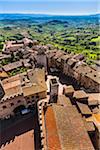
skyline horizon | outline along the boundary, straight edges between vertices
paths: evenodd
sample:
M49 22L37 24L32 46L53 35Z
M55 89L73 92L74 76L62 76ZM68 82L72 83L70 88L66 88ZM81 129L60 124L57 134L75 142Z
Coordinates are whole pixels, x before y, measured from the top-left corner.
M42 14L59 15L87 15L100 13L99 7L100 7L98 4L99 4L97 0L0 0L0 13L12 13L29 14Z
M21 15L19 14L28 15L48 15L61 16L59 15L64 16L87 16L96 15L100 15L100 12L95 13L91 13L79 14L73 14L59 13L50 13L36 12L0 12L0 14L6 14L4 15L9 14L17 14Z

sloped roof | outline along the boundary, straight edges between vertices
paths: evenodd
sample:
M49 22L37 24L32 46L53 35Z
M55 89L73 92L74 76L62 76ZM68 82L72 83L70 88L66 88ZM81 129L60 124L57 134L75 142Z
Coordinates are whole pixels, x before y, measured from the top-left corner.
M91 69L87 64L86 64L82 62L77 62L73 69L77 72L79 73L83 73L84 74L92 70Z
M46 134L46 136L47 140L46 138L47 144L47 146L48 150L54 150L52 149L58 150L62 149L61 148L60 140L59 137L56 124L55 115L53 111L52 107L48 107L47 111L45 116L46 120L45 122L47 131Z
M82 115L92 115L92 113L87 104L79 103L81 102L76 102L78 107L81 112Z
M8 77L8 75L5 71L1 71L3 72L0 72L0 78L4 78Z
M85 58L83 54L76 54L73 58L77 59L78 60L83 60Z
M88 132L89 130L90 132L93 131L91 132L95 131L95 127L93 123L94 122L87 122L84 116L83 118L84 124Z
M98 71L95 70L91 68L91 67L84 63L80 62L79 64L79 62L77 63L76 64L73 69L74 70L76 70L74 71L85 76L88 78L89 78L94 81L100 84L100 73L99 75Z
M20 95L28 96L32 95L36 93L43 92L47 90L47 87L45 81L45 73L44 69L37 69L33 70L29 70L28 72L20 74L21 75L18 75L11 77L8 78L3 80L2 82L5 93L5 96L0 100L2 101L8 99L6 98L10 99L12 97Z
M21 61L17 61L17 62L10 63L4 66L3 65L3 69L7 72L17 68L22 66L22 62Z
M87 92L86 94L85 91L81 90L77 90L76 92L75 90L73 97L77 99L81 99L88 98Z
M10 56L12 55L8 55L1 53L0 53L0 60L8 58L12 57Z
M92 121L95 125L97 128L100 134L100 113L96 113L98 114L93 114L92 117L87 118L86 120L87 122L91 122Z
M54 57L56 54L56 52L51 52L47 54L47 57L50 58Z
M8 97L8 99L12 97L17 96L22 94L21 83L20 85L20 80L19 76L14 76L16 77L12 76L14 77L8 78L2 81L4 90L5 91L5 95L4 96L1 100L2 101L7 99Z
M88 104L91 105L98 105L100 102L100 93L91 93L87 94L88 96Z
M58 58L64 55L64 52L62 51L57 51L54 57L52 58L56 59L60 59Z
M78 61L72 58L71 58L67 60L69 61L67 62L69 66L70 65L71 66L77 62Z
M94 116L96 120L100 125L100 114L93 114L93 118Z
M7 72L15 69L23 66L24 63L24 66L27 66L25 67L30 66L32 65L29 63L29 59L19 59L21 60L11 63L8 64L3 66L3 69Z
M72 106L70 99L64 95L59 95L58 97L57 104L59 104L67 107L68 106Z
M65 93L65 94L74 93L74 89L72 85L71 85L64 87Z
M47 87L45 81L45 73L44 69L34 69L36 70L31 70L27 72L28 77L27 81L29 78L29 82L25 82L25 86L22 86L22 88L24 96L28 96L36 93L43 92L47 90Z
M89 72L85 74L85 76L100 84L100 75L97 71L93 70L91 71L93 72Z
M67 54L62 56L61 55L61 59L65 61L69 59L69 58L72 56Z
M94 150L94 149L91 142L85 127L82 119L78 112L72 106L66 107L61 106L61 105L54 104L51 106L47 107L47 110L45 114L45 120L46 132L47 136L46 137L48 149L51 150L56 148L57 149L65 149L72 150L76 149L81 150L85 149Z

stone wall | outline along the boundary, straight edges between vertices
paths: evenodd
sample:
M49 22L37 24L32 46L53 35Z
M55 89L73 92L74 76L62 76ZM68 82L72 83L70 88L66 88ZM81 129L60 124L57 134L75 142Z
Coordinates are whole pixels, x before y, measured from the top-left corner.
M13 98L11 98L0 103L0 118L3 118L1 119L9 117L13 115L14 115L14 109L17 108L17 107L22 105L26 107L27 108L32 105L33 105L39 101L41 99L45 98L47 94L45 90L44 92L38 93L28 97L24 97L22 94L22 96L18 96Z

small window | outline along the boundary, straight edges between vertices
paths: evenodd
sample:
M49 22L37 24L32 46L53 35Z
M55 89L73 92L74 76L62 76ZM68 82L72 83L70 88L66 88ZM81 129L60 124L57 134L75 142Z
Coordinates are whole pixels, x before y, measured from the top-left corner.
M31 102L29 101L26 103L29 104Z
M67 64L68 60L68 58L66 61Z
M4 106L3 105L3 109L6 109L8 107Z
M93 76L96 77L96 75Z
M31 97L34 99L34 96Z
M36 97L37 98L39 98L38 94Z
M75 67L78 68L78 66Z
M16 101L19 103L22 101L20 100Z
M15 104L13 103L9 104L12 106Z

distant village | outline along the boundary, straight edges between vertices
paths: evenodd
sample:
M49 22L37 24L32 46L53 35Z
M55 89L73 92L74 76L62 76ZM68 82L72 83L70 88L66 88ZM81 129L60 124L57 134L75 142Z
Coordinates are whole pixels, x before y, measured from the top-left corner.
M24 38L23 40L17 41L6 41L3 48L2 53L0 53L0 119L2 120L11 118L17 115L17 113L23 110L28 109L34 108L36 110L38 119L39 129L40 146L39 150L89 150L100 150L100 86L100 74L99 70L100 65L98 64L92 67L86 64L84 55L78 54L69 53L56 49L50 44L46 45L41 45L35 40ZM2 145L1 149L6 150L6 146Z

